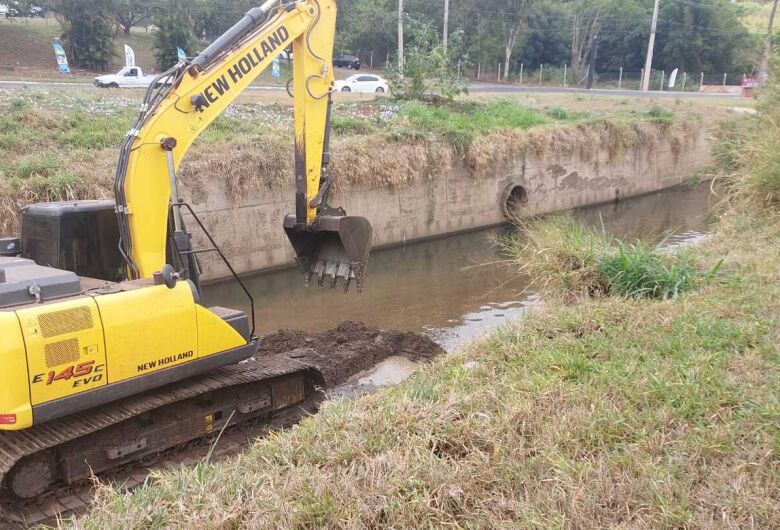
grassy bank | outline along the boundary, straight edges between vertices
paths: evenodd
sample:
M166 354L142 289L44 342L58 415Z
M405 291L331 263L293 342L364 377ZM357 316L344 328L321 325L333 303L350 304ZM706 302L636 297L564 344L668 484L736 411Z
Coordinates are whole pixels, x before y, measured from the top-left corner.
M619 156L633 146L656 141L662 136L672 138L673 146L681 146L697 118L658 107L601 109L593 111L569 110L559 105L537 108L524 101L501 99L484 102L466 100L443 106L379 99L338 102L335 110L332 167L339 188L363 184L393 186L443 175L457 165L465 166L477 179L516 159L521 153L595 154L594 145L608 149L613 156ZM89 95L66 91L0 91L0 234L12 233L16 228L16 211L30 202L110 197L117 150L139 104L138 91L105 92ZM292 141L292 109L285 99L284 103L247 101L233 106L208 129L192 149L180 172L185 194L191 193L194 200L209 182L221 181L236 201L249 192L291 186L293 170Z
M593 528L600 527L667 528L780 527L780 324L780 226L774 194L780 187L780 174L763 171L758 148L733 163L725 183L732 201L709 239L679 255L660 252L651 247L620 243L556 218L528 226L528 238L515 242L514 253L534 272L548 270L543 304L521 322L512 323L457 352L439 359L402 385L356 400L339 399L325 404L322 412L293 429L256 442L249 451L226 461L155 473L146 485L127 494L101 486L92 513L66 523L81 528L406 528L449 526L459 528ZM745 145L760 146L772 120L762 117L755 130L765 133L745 140Z
M772 220L733 215L708 242L690 252L693 266L705 272L723 258L723 267L712 281L666 302L614 297L585 298L569 305L554 298L523 322L510 325L458 353L439 360L405 384L362 399L333 401L297 428L257 442L250 451L226 462L157 473L148 485L126 494L102 488L92 513L72 523L83 528L198 527L419 527L423 526L552 528L635 527L777 527L780 477L780 359L778 355L780 300L780 226Z

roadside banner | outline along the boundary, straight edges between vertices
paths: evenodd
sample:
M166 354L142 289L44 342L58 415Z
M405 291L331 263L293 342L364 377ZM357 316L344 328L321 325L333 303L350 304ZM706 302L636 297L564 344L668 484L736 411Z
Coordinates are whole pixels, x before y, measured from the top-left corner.
M673 88L675 87L676 81L676 77L677 79L679 69L677 68L675 69L674 69L670 75L669 79L668 88L672 89Z
M280 59L278 55L273 61L272 64L272 75L274 78L278 78L281 76L280 67Z
M129 45L125 44L124 46L126 62L126 66L131 67L136 66L135 61L135 54L133 49Z
M63 74L67 74L71 73L65 51L62 45L58 41L54 41L53 46L58 66L59 72Z
M177 51L178 59L179 62L182 62L186 60L186 53L181 47L177 47Z

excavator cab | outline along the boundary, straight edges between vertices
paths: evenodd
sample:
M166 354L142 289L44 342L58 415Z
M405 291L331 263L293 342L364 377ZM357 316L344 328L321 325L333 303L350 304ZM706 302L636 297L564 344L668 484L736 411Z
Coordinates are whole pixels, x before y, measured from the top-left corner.
M333 290L342 279L345 293L354 280L358 293L362 291L368 258L371 248L373 231L368 219L356 216L347 216L342 209L331 215L321 215L309 226L298 222L296 215L288 215L284 221L284 229L296 255L296 261L303 270L306 286L315 278L321 288L327 280Z

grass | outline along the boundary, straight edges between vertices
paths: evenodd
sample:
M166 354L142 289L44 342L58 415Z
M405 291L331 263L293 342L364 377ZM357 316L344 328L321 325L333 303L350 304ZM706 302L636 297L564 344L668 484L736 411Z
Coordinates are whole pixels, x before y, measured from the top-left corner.
M570 300L584 294L591 297L612 296L626 298L673 299L713 278L720 266L718 262L711 270L699 271L685 250L668 252L642 242L626 243L609 237L595 228L576 222L571 215L557 215L520 223L520 232L503 240L500 244L518 268L531 276L534 287L550 295Z
M739 126L726 124L720 126L715 153L716 159L719 163L719 180L731 190L730 199L734 202L775 211L780 204L780 84L776 78L771 78L769 84L758 106L759 114L740 120ZM772 71L780 64L780 58L776 58Z
M532 109L513 100L498 100L484 105L468 102L458 102L448 105L432 105L420 102L408 102L401 104L399 113L400 123L412 130L402 129L402 135L411 135L415 137L426 137L433 135L443 138L457 150L463 152L476 136L500 129L526 129L547 123L547 118Z
M780 304L780 231L775 223L736 216L690 258L705 269L725 256L726 262L715 282L668 302L613 298L588 299L572 306L551 301L522 322L511 324L457 353L438 360L402 385L359 400L334 400L296 428L257 441L248 452L221 462L155 472L149 483L127 494L101 486L91 513L63 524L80 528L363 528L367 527L544 528L667 528L778 527L780 494L780 361L777 345Z

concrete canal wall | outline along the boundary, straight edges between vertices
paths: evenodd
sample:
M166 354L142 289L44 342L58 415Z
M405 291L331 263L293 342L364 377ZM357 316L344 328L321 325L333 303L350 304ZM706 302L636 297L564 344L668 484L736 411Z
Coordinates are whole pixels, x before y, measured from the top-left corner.
M476 164L467 157L453 157L452 167L443 174L388 187L373 185L354 185L332 198L331 203L344 207L350 215L366 216L375 230L374 248L502 224L512 212L526 217L628 198L678 185L705 169L711 160L711 140L705 127L693 124L644 124L633 126L629 139L625 137L625 127L619 135L612 129L589 131L581 126L553 131L527 132L522 142L506 142L506 138L484 139L493 151L492 161ZM281 226L285 214L294 212L294 191L291 177L289 185L249 192L236 199L217 181L189 194L199 215L238 271L244 273L282 267L293 263L293 254ZM228 277L229 272L216 256L203 257L206 278L212 280Z

